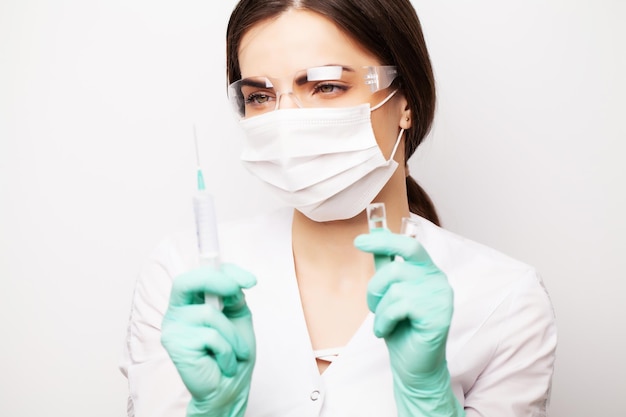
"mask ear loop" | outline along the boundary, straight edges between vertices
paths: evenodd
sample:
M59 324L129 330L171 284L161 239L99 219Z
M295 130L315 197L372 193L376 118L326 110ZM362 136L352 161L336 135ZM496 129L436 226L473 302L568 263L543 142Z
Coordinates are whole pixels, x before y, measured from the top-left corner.
M398 89L393 90L388 96L379 103L370 109L371 112L381 107L389 101L398 91Z
M402 136L405 131L405 129L401 128L398 136L391 154L390 157L387 162L390 162L394 157L400 143Z
M402 136L405 131L405 129L401 128L393 149L389 159L386 161L389 162L395 157L395 154L400 143ZM396 89L393 91L384 99L378 104L370 109L370 111L373 111L381 107L385 104L397 93L399 89Z

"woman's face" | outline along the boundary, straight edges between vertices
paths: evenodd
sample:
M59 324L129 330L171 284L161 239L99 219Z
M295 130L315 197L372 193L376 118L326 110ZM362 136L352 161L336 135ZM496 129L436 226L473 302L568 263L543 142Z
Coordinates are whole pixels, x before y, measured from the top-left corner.
M330 20L314 12L292 9L275 18L260 22L247 31L243 37L239 49L239 61L242 78L266 76L276 81L275 90L287 92L292 90L294 74L304 69L333 65L338 65L356 68L389 64L381 62L372 54L358 44ZM378 144L387 159L390 155L401 127L407 128L406 121L408 114L404 97L398 92L390 101L372 113L372 124ZM372 107L379 103L392 92L393 88L387 88L372 94L368 92L358 97L363 100L355 105L369 102ZM280 97L279 108L298 107L289 94ZM404 165L404 144L401 143L395 156L401 167Z

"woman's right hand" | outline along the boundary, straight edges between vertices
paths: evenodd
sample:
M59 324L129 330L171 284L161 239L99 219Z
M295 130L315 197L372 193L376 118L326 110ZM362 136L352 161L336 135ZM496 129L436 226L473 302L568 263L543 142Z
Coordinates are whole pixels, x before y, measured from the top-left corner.
M252 318L242 290L253 287L256 283L255 277L248 272L233 265L225 264L218 270L208 267L202 267L180 275L174 280L168 308L162 323L161 342L167 351L192 397L187 410L187 417L243 416L246 408L251 378L256 356ZM203 301L205 294L217 295L223 300L223 310L219 311Z

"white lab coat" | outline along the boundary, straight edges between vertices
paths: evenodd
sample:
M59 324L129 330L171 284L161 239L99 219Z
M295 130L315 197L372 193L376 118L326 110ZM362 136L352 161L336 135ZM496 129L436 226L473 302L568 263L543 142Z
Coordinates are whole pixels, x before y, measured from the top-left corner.
M258 284L246 292L247 301L252 312L257 343L257 354L246 417L373 417L396 416L390 365L385 343L373 335L373 314L369 315L339 356L321 376L318 371L304 319L295 276L291 244L291 211L280 210L272 214L236 224L220 226L220 242L223 261L234 263L256 274ZM454 392L469 417L536 417L545 415L552 378L556 343L555 319L550 300L535 270L496 251L444 230L421 218L417 218L420 223L419 239L437 265L446 273L455 295L454 314L447 343L447 358ZM133 299L127 339L120 368L129 380L129 414L138 417L184 417L189 396L166 352L160 343L160 325L167 306L172 279L196 265L196 245L193 230L163 242L158 248L138 279Z

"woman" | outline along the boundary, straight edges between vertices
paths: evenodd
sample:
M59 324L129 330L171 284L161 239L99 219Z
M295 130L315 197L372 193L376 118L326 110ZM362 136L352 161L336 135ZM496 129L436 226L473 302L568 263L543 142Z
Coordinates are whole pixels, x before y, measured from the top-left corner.
M246 135L242 157L245 166L283 199L289 208L236 224L221 225L220 242L224 263L219 271L197 267L195 241L191 232L162 244L138 281L133 304L124 370L128 377L135 416L212 416L544 416L547 408L557 336L551 304L539 278L532 268L439 228L436 212L428 196L409 175L405 163L430 129L435 107L434 79L418 18L408 0L241 0L233 11L227 33L229 96ZM369 234L365 208L373 201L385 204L389 231ZM418 224L418 240L398 234L402 218L411 216ZM204 294L218 295L224 303L221 311L201 302Z

